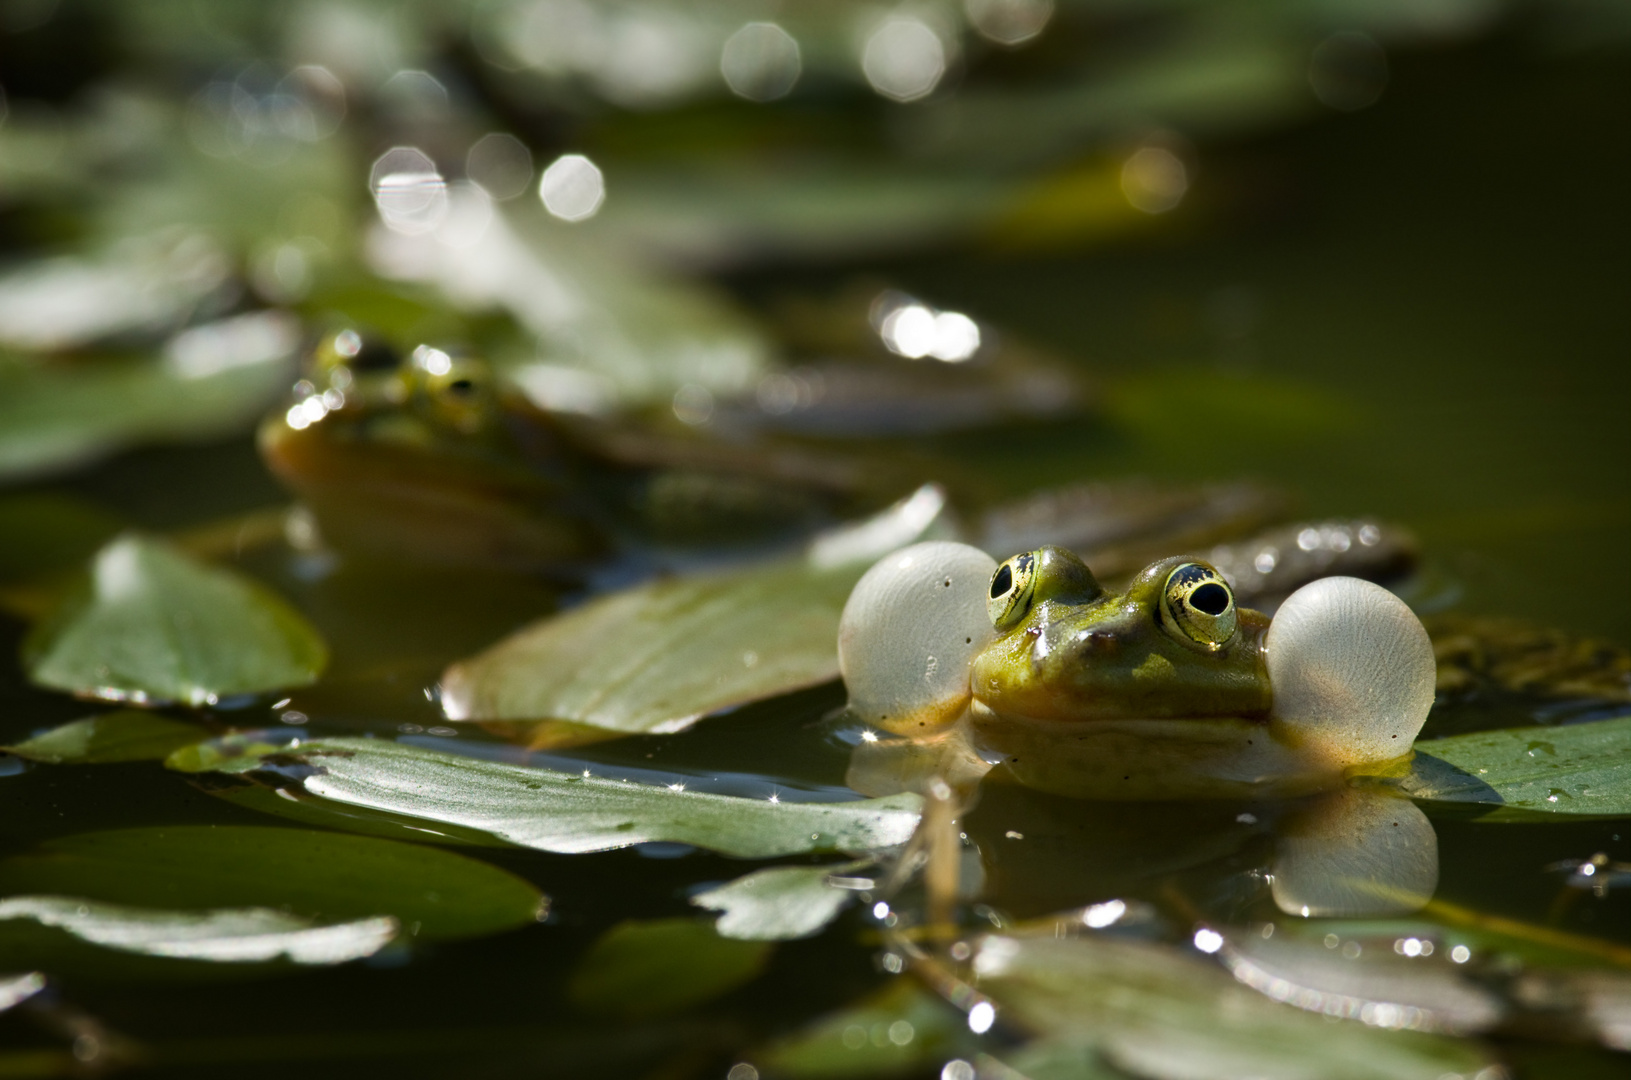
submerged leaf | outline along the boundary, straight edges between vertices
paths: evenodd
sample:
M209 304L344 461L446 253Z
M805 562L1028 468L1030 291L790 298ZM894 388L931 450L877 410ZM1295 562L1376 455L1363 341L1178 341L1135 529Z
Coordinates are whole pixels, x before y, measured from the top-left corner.
M768 943L738 941L720 937L705 919L672 918L647 921L628 920L612 927L591 946L568 985L568 995L574 1005L589 1012L643 1018L679 1012L722 995L756 978L767 962L772 946Z
M913 980L901 978L848 1007L818 1019L804 1029L752 1053L751 1058L770 1075L805 1080L884 1076L920 1070L926 1065L958 1054L971 1055L975 1042L963 1014Z
M0 861L0 893L82 897L82 902L195 914L223 909L272 908L307 920L333 924L391 916L413 937L436 940L486 935L534 921L545 901L535 887L507 872L453 852L413 844L302 829L231 826L181 826L127 829L78 834L45 842L32 851ZM102 913L117 923L126 913Z
M1399 790L1415 799L1432 802L1481 804L1501 808L1479 820L1566 820L1577 815L1615 817L1631 815L1631 715L1607 720L1554 727L1517 728L1474 733L1418 743L1411 772L1399 782Z
M762 858L811 852L872 850L905 842L916 826L920 799L911 795L843 803L774 802L673 789L470 758L414 746L372 739L318 739L275 755L279 766L296 759L310 767L299 780L306 792L331 802L480 831L518 845L565 853L604 851L655 840L686 843L737 857ZM220 762L221 771L248 772L264 764L261 757Z
M978 988L995 1002L999 1015L1039 1033L1095 1047L1113 1066L1152 1080L1187 1080L1191 1078L1278 1080L1317 1076L1331 1080L1413 1080L1450 1073L1471 1075L1490 1063L1474 1045L1444 1037L1333 1021L1267 999L1238 984L1217 966L1167 947L1094 937L1070 939L991 936L984 938L974 961Z
M327 649L314 628L272 592L229 571L201 564L156 540L127 533L106 546L95 556L89 573L46 621L36 627L25 645L25 663L35 683L81 695L143 703L171 700L200 705L228 696L312 683L327 661Z
M208 731L195 725L136 710L120 710L70 722L13 746L0 747L1 751L30 760L54 764L96 764L162 759L178 749L208 738Z
M29 919L40 926L60 930L90 944L148 956L226 963L266 962L281 959L304 965L336 964L372 955L392 940L400 929L396 918L381 916L330 925L262 907L197 911L173 911L90 902L72 897L48 896L22 896L0 899L0 922Z
M454 720L553 719L626 732L661 733L679 731L710 712L838 678L836 640L840 613L852 587L874 559L923 535L940 518L945 496L935 487L926 487L876 517L818 539L805 556L744 570L655 581L602 597L524 629L473 658L451 666L443 678L443 707Z
M721 936L745 940L787 940L811 936L820 931L855 897L852 892L834 887L828 883L834 867L778 867L758 871L691 897L692 903L705 909L723 912L714 927Z

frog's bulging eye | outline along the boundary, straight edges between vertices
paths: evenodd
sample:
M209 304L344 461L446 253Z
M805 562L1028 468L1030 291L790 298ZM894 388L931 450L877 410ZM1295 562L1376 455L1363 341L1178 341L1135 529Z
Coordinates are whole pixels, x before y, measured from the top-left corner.
M1036 553L1028 552L1016 556L1001 564L993 575L988 593L988 613L994 627L999 630L1006 630L1018 623L1030 610L1034 593Z
M1237 615L1231 588L1218 572L1206 564L1188 563L1175 568L1169 575L1162 592L1160 604L1163 621L1181 640L1208 650L1218 650L1234 637L1237 627Z

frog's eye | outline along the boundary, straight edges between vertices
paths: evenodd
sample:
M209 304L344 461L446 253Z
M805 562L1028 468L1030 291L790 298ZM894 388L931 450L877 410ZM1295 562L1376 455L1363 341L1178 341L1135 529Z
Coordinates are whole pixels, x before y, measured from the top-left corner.
M1007 630L1014 626L1029 612L1034 594L1036 563L1036 552L1028 552L1013 557L1001 564L992 576L988 592L987 609L992 625L999 630Z
M451 357L447 352L421 345L415 351L412 358L418 384L422 391L422 397L435 419L465 432L474 432L484 424L489 414L491 391L491 377L486 365L478 360Z
M1232 590L1220 574L1209 565L1187 562L1170 572L1162 592L1160 604L1164 622L1176 630L1181 639L1211 651L1220 648L1231 640L1236 633L1237 615Z

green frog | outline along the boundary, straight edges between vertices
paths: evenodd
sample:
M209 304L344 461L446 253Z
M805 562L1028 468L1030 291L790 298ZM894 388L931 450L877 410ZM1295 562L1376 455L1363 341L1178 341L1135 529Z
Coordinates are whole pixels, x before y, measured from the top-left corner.
M884 470L865 469L840 455L705 437L676 425L620 423L537 408L481 361L422 344L406 355L348 329L326 336L315 349L286 409L267 417L258 434L263 461L313 512L325 542L342 550L411 562L552 571L586 565L655 541L679 547L738 547L792 537L884 504L898 489Z
M915 755L946 774L971 779L996 764L1028 787L1059 794L1114 799L1297 795L1335 786L1355 770L1386 771L1406 758L1434 700L1435 664L1429 637L1407 605L1376 584L1349 577L1322 577L1293 592L1271 617L1238 604L1231 583L1209 562L1187 555L1153 562L1118 591L1106 590L1077 555L1050 545L997 563L968 545L939 542L916 545L884 558L858 583L845 609L839 639L840 661L854 712L866 722L935 749Z

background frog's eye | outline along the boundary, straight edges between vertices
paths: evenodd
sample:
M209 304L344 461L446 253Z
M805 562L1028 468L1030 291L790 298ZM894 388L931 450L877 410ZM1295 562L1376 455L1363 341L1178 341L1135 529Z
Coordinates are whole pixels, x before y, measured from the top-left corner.
M391 345L381 339L364 337L359 338L354 332L347 332L355 342L354 350L346 363L358 372L381 372L395 370L400 364L399 354Z
M1169 574L1161 595L1161 611L1165 624L1175 628L1180 639L1208 649L1219 648L1231 640L1237 629L1237 616L1232 590L1216 570L1204 564L1188 563L1176 568Z
M1028 613L1034 592L1036 553L1028 552L1016 556L1001 564L993 574L988 592L987 608L993 626L999 630L1009 629Z
M421 346L413 353L412 366L421 406L436 421L469 433L479 430L487 421L491 412L492 379L487 366L479 360L452 356L440 350Z

